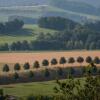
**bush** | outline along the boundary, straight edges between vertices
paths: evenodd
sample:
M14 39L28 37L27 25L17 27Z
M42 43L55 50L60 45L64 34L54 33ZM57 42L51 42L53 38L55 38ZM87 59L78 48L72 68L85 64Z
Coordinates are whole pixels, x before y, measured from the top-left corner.
M25 70L29 70L30 69L30 65L27 61L27 63L25 63L23 67L24 67Z
M95 57L93 61L95 64L100 64L100 60L99 57Z
M3 72L9 72L9 70L10 70L8 65L6 63L3 67Z
M39 68L40 66L39 62L37 61L35 61L33 65L33 68Z
M65 57L61 57L59 63L62 64L63 64L63 67L64 65L66 62L66 61Z
M14 66L14 70L17 71L19 71L21 68L20 64L18 63L17 62Z
M42 65L44 66L48 66L49 65L49 61L45 59L44 61L43 59Z
M76 60L72 57L71 56L68 60L68 63L72 63L72 65L75 61Z
M51 65L56 65L58 63L56 59L54 57L51 61Z
M84 62L84 58L82 57L78 57L77 60L78 63L83 63Z
M92 63L92 59L89 55L87 58L86 56L86 62L88 63Z

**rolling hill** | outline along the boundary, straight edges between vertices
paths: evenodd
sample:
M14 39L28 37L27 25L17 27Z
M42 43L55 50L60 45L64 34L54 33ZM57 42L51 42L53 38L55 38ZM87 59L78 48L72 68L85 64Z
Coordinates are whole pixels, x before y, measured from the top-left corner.
M52 1L50 0L8 0L10 1L6 0L0 0L0 6L13 6L17 5L16 6L21 5L25 6L26 5L41 4L43 4L49 2L47 1ZM100 4L100 0L64 0L67 1L76 1L90 4L94 6L99 6ZM58 0L53 0L56 1ZM61 1L63 0L59 0Z
M88 2L85 2L86 0L83 1L84 0L54 0L56 1L52 0L16 0L18 1L14 0L9 0L9 3L8 0L0 0L0 21L6 21L10 18L8 17L12 18L12 16L17 16L21 17L22 15L22 19L24 16L27 20L27 17L31 19L37 20L39 18L45 16L59 16L71 19L77 21L82 22L83 20L87 21L88 20L100 20L99 16L100 14L99 9L92 5L90 5L89 0L87 0ZM100 2L97 0L95 0L95 3Z
M100 6L100 0L73 0L75 1L84 2L92 5L97 7Z
M58 7L66 10L70 10L75 12L79 12L89 14L98 15L98 12L100 15L100 13L99 13L97 8L87 3L73 0L60 0L52 1L54 0L50 0L48 1L50 5Z

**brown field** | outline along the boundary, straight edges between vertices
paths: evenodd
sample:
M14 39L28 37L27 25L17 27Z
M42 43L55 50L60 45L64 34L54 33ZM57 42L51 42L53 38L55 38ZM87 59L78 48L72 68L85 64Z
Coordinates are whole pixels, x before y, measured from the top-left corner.
M10 64L8 63L12 64L17 63L17 62L21 64L25 64L23 63L28 62L32 65L35 60L36 62L36 60L40 62L41 64L42 60L46 59L50 61L52 58L56 58L59 62L59 59L62 57L66 57L67 60L69 57L73 57L76 58L80 56L84 57L84 60L87 56L91 56L93 58L97 56L100 57L100 51L70 51L58 52L54 51L56 52L42 52L28 53L0 53L0 64L6 64L4 63ZM73 64L75 65L78 63ZM85 62L84 63L85 65Z
M91 56L93 58L97 56L100 58L100 51L71 51L67 52L69 51L55 52L57 51L53 52L53 51L51 52L40 52L24 53L13 53L15 52L11 53L0 53L0 75L3 75L4 74L5 76L5 72L2 71L4 64L8 64L10 67L9 66L10 70L9 73L6 73L7 74L11 74L15 72L14 69L14 64L16 63L20 63L21 67L21 70L18 72L23 72L26 70L23 70L23 65L25 62L29 62L31 66L31 70L37 71L40 71L45 69L45 67L41 64L44 59L47 59L50 63L51 59L56 58L58 61L58 63L61 57L65 57L66 59L66 60L70 57L74 57L75 59L80 56L84 58L84 60L87 56ZM85 65L87 66L88 65L85 61L81 64L80 64L76 62L73 64L69 64L67 62L64 66L59 64L55 65L56 66L49 64L48 68L50 69L54 69L54 67L76 67L85 66ZM34 61L37 61L35 60L39 61L39 62L41 66L38 70L37 69L33 69L32 64L33 66ZM100 67L100 63L99 65L96 66Z

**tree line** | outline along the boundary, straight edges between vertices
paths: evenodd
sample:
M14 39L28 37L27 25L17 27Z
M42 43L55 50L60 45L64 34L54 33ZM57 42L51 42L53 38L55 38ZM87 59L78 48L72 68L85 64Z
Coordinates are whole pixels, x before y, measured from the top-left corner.
M43 40L39 40L29 41L31 42L27 41L28 40L14 42L10 44L6 43L0 45L0 51L28 51L43 50L100 50L100 40L97 39L98 37L94 40L92 40L94 37L95 36L89 36L87 40L84 42L81 40L77 41L79 40L65 40L65 41L61 39L62 40L45 40L41 39ZM91 37L91 39L89 38Z
M50 49L50 50L52 49L56 50L54 49L63 50L75 50L80 49L78 50L82 49L93 50L100 49L100 30L99 25L100 27L100 21L91 22L83 23L85 24L81 23L81 24L75 22L68 19L65 19L61 17L60 18L58 17L42 17L44 18L40 18L39 26L41 27L48 28L50 24L51 27L50 28L53 29L56 27L60 30L59 25L60 27L64 25L66 26L59 32L52 35L48 34L43 38L43 36L40 35L44 35L42 34L39 35L41 36L37 39L40 40L35 43L37 43L37 47L39 48L38 46L38 42L41 42L41 45L44 44L42 48L45 49ZM58 20L58 24L57 22ZM50 47L51 45L51 48Z
M0 51L22 51L29 50L27 51L38 50L84 50L82 49L89 50L100 50L100 33L99 29L95 29L98 28L99 28L100 23L99 22L91 23L93 24L89 23L88 24L86 23L83 25L75 23L69 20L57 17L58 18L57 20L59 23L59 20L67 20L62 22L67 22L68 25L67 25L65 29L55 33L54 34L48 33L47 34L43 33L36 34L36 40L29 41L25 40L21 42L22 41L13 42L10 44L7 43L0 45ZM56 17L52 18L54 17L47 18L49 17L45 18L51 22L55 22L53 21L56 20ZM50 25L49 23L48 25ZM54 25L55 27L55 24ZM72 28L69 28L70 27Z
M59 17L55 17L51 16L52 17L41 17L38 21L38 25L39 27L53 29L62 31L65 30L69 30L69 31L74 29L78 26L81 26L87 28L85 29L89 29L93 31L100 32L100 27L99 29L100 23L100 21L87 22L79 23L74 21L67 18L61 17L57 16Z
M7 71L5 75L6 76L1 76L1 81L0 79L1 84L5 84L14 83L19 82L17 83L24 82L25 79L27 83L28 82L31 80L32 81L34 80L35 82L35 78L37 81L39 77L39 80L41 76L41 78L46 78L43 80L47 80L48 78L52 79L50 78L54 79L57 78L55 79L60 78L65 78L65 76L68 77L72 76L75 77L82 77L86 75L85 73L87 72L92 74L93 75L99 75L100 73L100 69L98 68L97 67L94 63L89 63L89 64L88 66L84 66L76 68L77 67L65 67L67 68L61 67L57 67L53 69L47 68L40 70L37 72L38 71L29 70L29 66L28 64L24 65L24 68L27 68L24 70L28 70L24 72L19 72L20 68L18 66L20 65L16 65L16 67L15 72L11 73L12 74L7 74ZM37 76L38 74L39 76L38 78ZM5 80L6 78L6 82Z
M39 27L52 29L59 30L60 30L60 31L65 29L68 28L70 30L75 28L75 27L78 23L75 22L69 19L68 19L61 17L41 17L38 21L38 23Z
M56 95L30 95L24 98L21 98L21 100L25 100L23 99L28 100L99 100L100 98L100 90L99 92L100 88L100 75L94 76L96 77L92 76L92 71L94 70L90 70L97 67L93 64L94 65L89 66L91 67L87 67L85 68L89 68L84 71L83 75L85 75L85 78L77 78L79 79L74 78L72 74L69 72L67 76L67 80L63 81L59 81L57 78L56 83L56 84L53 89L53 90L55 94ZM9 95L5 95L3 89L0 89L0 100L5 100L9 98ZM14 77L15 80L18 80L19 76L18 73L15 73L13 77ZM50 73L46 68L45 73L45 75L48 75L45 77L49 77ZM28 75L29 75L30 79L31 78L35 75L30 71ZM15 96L15 100L17 100L16 98Z
M24 24L25 23L21 20L15 19L13 21L9 21L4 23L0 23L0 33L3 34L1 33L5 34L4 33L17 31L21 29L22 29L22 28Z
M46 66L44 67L51 66L56 66L58 64L62 64L63 66L63 68L66 63L71 64L73 65L75 62L80 63L80 66L82 66L82 63L85 61L87 63L92 64L90 63L100 64L100 58L99 57L95 57L93 60L92 57L88 56L89 57L85 57L87 58L85 59L84 58L79 56L79 58L78 56L76 60L74 57L71 57L67 59L65 57L61 57L59 61L55 58L51 59L50 63L47 59L45 59L42 61L42 65L38 62L40 61L35 61L33 64L33 68L40 68L42 66ZM10 66L7 64L6 63L3 67L2 71L5 72L9 72L10 70ZM14 70L16 71L20 71L21 69L22 64L21 66L19 63L16 63L14 66ZM31 67L31 65L27 62L23 65L24 70L29 70Z

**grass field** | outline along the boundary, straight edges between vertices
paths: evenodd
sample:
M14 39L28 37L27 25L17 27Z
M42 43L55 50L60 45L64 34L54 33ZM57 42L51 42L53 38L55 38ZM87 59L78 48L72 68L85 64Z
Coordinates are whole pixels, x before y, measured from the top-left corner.
M42 95L49 95L54 94L53 91L53 89L56 85L55 81L49 81L47 82L37 82L22 84L9 85L5 86L0 86L0 88L3 88L5 93L5 94L9 94L17 96L27 96L31 94L37 95L41 94Z
M0 35L0 44L2 44L6 43L11 44L13 42L27 40L28 41L35 40L36 39L36 35L37 35L42 32L43 32L44 34L49 33L53 34L58 31L43 28L40 28L36 25L24 25L23 30L16 32L16 35L7 35L9 33L5 33L7 34L5 35Z
M21 97L27 96L32 94L35 95L54 95L55 94L53 89L54 89L55 86L57 86L56 81L57 80L53 80L53 81L37 82L29 83L15 84L14 86L14 84L2 86L0 86L0 88L3 88L4 89L4 93L7 94L9 94ZM80 79L82 84L84 84L84 78L83 78L81 79ZM63 81L68 81L66 80L60 80Z
M0 36L0 44L2 44L6 43L11 44L13 42L26 40L30 41L35 39L35 37L31 36L11 36L3 35L5 36Z
M53 33L58 32L56 30L48 29L38 27L38 25L31 25L29 24L28 26L28 24L24 26L25 29L29 29L33 31L33 33L34 33L38 34L42 32L46 34L47 33L55 34Z

